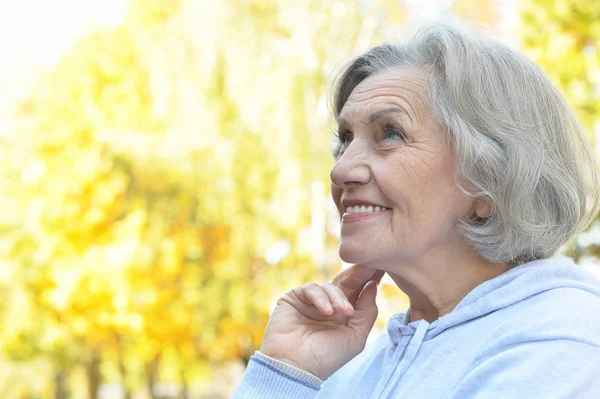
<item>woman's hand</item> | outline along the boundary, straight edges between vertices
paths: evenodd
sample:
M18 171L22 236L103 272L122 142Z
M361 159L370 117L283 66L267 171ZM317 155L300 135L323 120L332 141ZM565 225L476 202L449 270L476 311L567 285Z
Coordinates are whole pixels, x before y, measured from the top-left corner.
M333 282L320 285L311 283L292 289L279 299L266 328L261 353L309 372L324 380L357 355L364 349L367 337L375 322L378 312L376 301L377 284L385 273L360 265L355 265L336 276Z

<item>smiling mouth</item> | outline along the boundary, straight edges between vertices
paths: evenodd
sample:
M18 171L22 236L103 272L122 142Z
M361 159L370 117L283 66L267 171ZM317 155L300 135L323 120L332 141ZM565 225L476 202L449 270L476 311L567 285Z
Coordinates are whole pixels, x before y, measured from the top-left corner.
M365 220L372 219L384 214L392 208L386 208L386 207L366 205L347 206L341 220L343 224L354 222L359 222Z
M345 213L364 213L379 212L391 209L389 208L379 206L363 205L356 205L354 206L347 206L345 210Z

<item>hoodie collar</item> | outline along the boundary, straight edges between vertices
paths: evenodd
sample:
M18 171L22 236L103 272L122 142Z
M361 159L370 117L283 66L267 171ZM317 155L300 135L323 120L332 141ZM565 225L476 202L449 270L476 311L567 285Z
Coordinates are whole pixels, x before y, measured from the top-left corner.
M431 325L425 320L421 320L410 322L410 308L405 313L397 313L392 316L388 322L387 329L390 340L395 344L399 343L403 336L414 336L418 330L426 329ZM425 332L416 335L424 336Z

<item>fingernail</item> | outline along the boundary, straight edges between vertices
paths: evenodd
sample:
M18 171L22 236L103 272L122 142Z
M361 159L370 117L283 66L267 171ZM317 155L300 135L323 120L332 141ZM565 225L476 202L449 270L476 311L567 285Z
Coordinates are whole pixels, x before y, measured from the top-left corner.
M334 310L331 304L330 303L326 303L326 306L325 306L328 312L333 313Z

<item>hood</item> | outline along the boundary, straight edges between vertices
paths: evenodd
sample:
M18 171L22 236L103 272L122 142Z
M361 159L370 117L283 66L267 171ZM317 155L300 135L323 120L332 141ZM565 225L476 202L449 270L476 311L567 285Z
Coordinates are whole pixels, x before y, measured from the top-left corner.
M423 320L410 322L410 309L404 313L397 313L390 318L387 329L391 341L396 345L404 335L423 335L422 340L426 341L438 335L447 329L488 314L545 291L558 288L573 288L585 291L600 297L600 282L590 273L576 264L570 258L558 257L530 262L517 266L490 280L486 281L475 288L463 298L453 311L430 324Z

